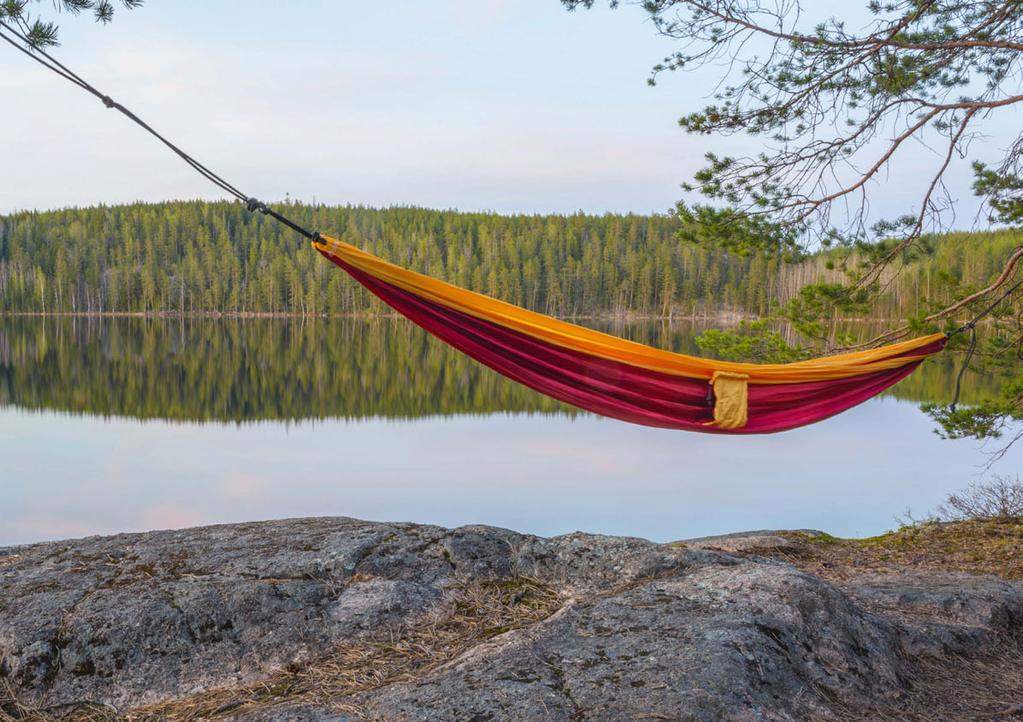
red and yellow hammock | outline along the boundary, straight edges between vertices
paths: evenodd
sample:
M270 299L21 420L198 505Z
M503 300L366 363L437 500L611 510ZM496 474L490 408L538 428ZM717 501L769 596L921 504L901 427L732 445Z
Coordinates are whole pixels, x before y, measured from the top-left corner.
M546 395L597 414L649 426L715 433L766 433L782 431L823 420L863 402L909 375L923 360L943 349L948 336L938 333L875 349L784 364L754 364L707 360L646 346L562 321L404 269L334 238L324 237L313 246L386 303L435 336L500 373Z

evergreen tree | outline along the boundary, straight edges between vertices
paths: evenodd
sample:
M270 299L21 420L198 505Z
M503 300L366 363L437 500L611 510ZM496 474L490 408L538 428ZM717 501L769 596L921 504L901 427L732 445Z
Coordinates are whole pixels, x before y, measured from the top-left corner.
M0 4L0 20L17 27L36 47L54 46L58 44L58 27L56 23L38 16L32 12L33 5L43 1L37 0L33 4L28 0L3 0ZM110 0L53 0L47 3L53 10L73 15L89 12L97 22L104 24L111 22L115 13L115 4ZM142 7L143 0L120 0L120 4L127 9Z

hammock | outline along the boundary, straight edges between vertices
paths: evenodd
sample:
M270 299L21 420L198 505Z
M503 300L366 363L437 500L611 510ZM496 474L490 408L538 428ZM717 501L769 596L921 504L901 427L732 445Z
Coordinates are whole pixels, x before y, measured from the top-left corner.
M503 375L551 397L594 413L647 426L713 433L749 434L778 432L820 421L865 401L912 373L923 360L943 349L948 336L938 333L875 349L784 364L750 364L708 360L658 349L551 318L402 268L341 241L322 235L312 246L391 307L437 337Z
M15 28L0 20L0 38L33 60L101 100L106 107L117 110L167 146L203 176L245 204L250 211L268 215L313 242L313 246L386 303L434 335L500 373L549 396L594 413L648 426L714 433L766 433L782 431L822 420L867 400L910 374L925 358L943 349L949 336L939 333L871 350L785 364L746 364L707 360L657 349L570 324L398 267L346 243L310 231L255 198L250 197L165 138L126 107L102 93ZM986 314L1023 283L1022 279L981 315ZM960 329L975 328L976 319ZM975 329L970 354L976 344Z

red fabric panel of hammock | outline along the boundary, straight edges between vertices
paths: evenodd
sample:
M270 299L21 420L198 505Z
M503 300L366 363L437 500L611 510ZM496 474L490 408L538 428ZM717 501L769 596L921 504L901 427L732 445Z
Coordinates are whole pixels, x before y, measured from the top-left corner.
M769 385L748 386L748 423L741 428L722 429L707 425L713 418L712 404L708 402L709 382L649 370L567 349L429 301L361 272L327 253L323 254L391 307L437 337L503 375L558 400L601 415L643 425L709 433L742 434L778 432L820 421L850 408L878 394L913 372L920 363L839 380ZM924 355L942 349L944 338L907 355Z

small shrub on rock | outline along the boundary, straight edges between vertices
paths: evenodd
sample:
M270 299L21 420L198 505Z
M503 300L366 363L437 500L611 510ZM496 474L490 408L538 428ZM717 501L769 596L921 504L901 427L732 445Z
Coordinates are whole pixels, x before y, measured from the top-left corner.
M972 483L963 491L949 495L945 503L938 507L937 514L940 519L947 521L1000 521L1023 520L1023 482L1018 476L1014 478L994 476L990 480Z

